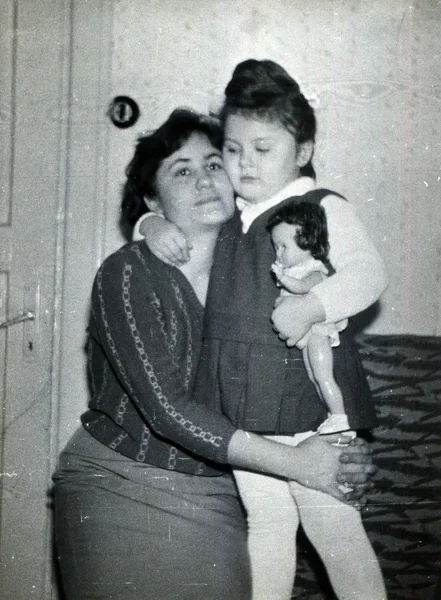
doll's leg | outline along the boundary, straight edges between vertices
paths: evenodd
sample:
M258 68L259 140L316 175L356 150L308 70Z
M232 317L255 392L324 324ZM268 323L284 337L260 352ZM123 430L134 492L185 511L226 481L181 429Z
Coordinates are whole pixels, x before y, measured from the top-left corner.
M302 354L305 367L309 379L314 385L321 400L326 404L324 399L320 388L316 380L315 380L313 371L310 362L308 352L308 346L306 345L302 350Z
M313 379L320 390L320 394L331 414L329 418L320 426L318 430L320 434L329 434L349 430L349 424L345 411L343 397L340 388L335 380L333 370L333 355L330 340L327 336L315 333L312 333L309 338L305 349L307 354L310 368L312 373Z
M345 412L342 393L334 378L333 369L333 357L330 339L326 336L320 334L312 333L309 338L306 348L309 365L312 373L313 379L321 390L321 394L329 410L333 414L342 414Z
M239 492L248 515L248 547L251 565L252 585L252 600L287 600L291 599L296 567L296 537L299 521L297 507L289 489L288 483L284 480L246 471L235 470L234 474Z
M321 558L326 569L335 593L339 600L386 600L387 596L382 575L378 561L363 526L360 514L353 506L349 506L326 494L302 486L292 481L289 485L298 506L301 522L305 532Z

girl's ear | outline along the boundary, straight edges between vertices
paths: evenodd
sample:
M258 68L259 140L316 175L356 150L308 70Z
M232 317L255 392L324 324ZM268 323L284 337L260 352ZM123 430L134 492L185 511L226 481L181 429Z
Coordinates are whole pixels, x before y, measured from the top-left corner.
M144 201L149 210L152 212L163 215L163 211L160 203L156 198L147 196L144 196Z
M297 154L296 163L298 167L303 167L309 163L312 158L314 151L314 142L310 140L299 145Z

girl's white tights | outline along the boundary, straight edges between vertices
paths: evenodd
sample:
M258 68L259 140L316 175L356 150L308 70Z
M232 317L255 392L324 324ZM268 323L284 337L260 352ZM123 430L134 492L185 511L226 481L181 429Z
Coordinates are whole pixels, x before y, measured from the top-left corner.
M328 495L285 480L245 471L234 471L239 491L248 515L248 545L250 557L253 589L252 600L291 600L296 568L296 534L300 521L306 534L318 553L326 569L335 593L339 600L386 600L386 592L379 564L365 531L358 511ZM294 445L305 439L305 435L292 437L271 435L271 439Z

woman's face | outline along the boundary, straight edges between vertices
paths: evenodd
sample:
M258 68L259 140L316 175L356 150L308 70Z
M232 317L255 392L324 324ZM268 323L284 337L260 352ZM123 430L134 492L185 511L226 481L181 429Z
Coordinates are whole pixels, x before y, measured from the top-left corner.
M232 186L225 172L220 151L214 147L205 135L201 133L194 133L182 147L164 160L158 170L156 176L156 197L148 201L150 208L161 211L168 220L176 224L187 234L208 229L218 230L232 215L234 211L234 200Z
M239 113L228 116L225 125L225 139L223 153L225 168L231 180L236 193L249 202L258 203L270 198L289 183L299 177L299 169L310 160L313 144L298 145L293 135L279 121L271 121L245 116Z

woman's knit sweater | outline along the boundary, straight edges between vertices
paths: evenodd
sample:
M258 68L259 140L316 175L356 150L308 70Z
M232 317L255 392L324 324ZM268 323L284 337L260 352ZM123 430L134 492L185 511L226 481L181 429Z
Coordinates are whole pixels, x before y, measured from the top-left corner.
M195 403L191 395L200 349L203 309L189 282L179 270L169 267L152 255L143 243L130 243L107 258L98 271L93 288L88 350L90 378L93 395L88 410L82 417L83 426L97 439L109 447L137 461L192 474L213 475L221 473L227 460L228 444L235 430L231 423L210 405L210 398Z

